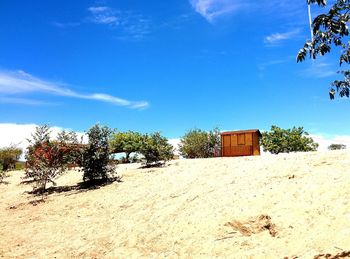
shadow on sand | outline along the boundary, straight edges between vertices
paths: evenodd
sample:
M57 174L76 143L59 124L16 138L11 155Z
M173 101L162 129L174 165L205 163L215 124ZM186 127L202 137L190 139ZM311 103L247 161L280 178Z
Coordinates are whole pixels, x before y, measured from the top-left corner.
M157 162L159 163L146 164L139 167L139 169L157 168L160 168L170 166L170 164L162 162Z
M77 183L76 185L68 186L53 186L43 190L39 188L32 191L27 192L28 194L32 194L38 196L47 196L51 194L58 193L67 193L67 195L70 195L91 190L95 190L100 188L111 184L115 182L122 182L122 181L121 177L117 176L119 177L115 177L107 179L108 180L103 179L99 179L91 181L81 182Z

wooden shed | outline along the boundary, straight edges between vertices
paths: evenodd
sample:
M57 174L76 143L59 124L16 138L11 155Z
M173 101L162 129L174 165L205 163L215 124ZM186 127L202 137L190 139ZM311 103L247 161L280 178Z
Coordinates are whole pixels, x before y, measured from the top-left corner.
M247 156L253 156L260 155L260 147L259 142L261 135L260 131L256 129L252 130L243 130L237 131L221 132L221 153L223 157Z

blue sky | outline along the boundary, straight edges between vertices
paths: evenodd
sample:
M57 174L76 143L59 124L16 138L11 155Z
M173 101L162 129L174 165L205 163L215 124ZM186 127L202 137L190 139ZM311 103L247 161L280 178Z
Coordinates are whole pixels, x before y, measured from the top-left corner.
M348 135L350 123L348 119L349 99L328 100L329 83L337 77L338 63L334 53L316 60L297 64L295 58L298 51L309 37L306 0L295 1L273 0L220 0L134 1L73 1L69 0L33 1L3 0L0 4L0 101L1 123L24 124L48 124L82 132L97 122L122 130L134 130L142 132L160 131L169 138L178 138L191 128L195 127L208 130L216 126L226 130L257 128L267 131L273 123L282 127L303 126L312 134L325 136ZM320 11L313 6L313 14Z

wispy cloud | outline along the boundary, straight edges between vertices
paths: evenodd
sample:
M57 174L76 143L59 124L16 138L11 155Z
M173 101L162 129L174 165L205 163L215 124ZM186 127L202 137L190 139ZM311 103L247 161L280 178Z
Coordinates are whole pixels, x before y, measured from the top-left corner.
M92 100L105 102L113 104L119 106L125 106L130 108L139 109L143 109L149 106L148 102L144 101L131 101L110 95L103 93L92 93L88 94L77 92L69 88L66 84L58 83L40 79L22 71L0 71L0 98L7 98L8 101L12 100L18 103L21 99L20 97L24 94L37 92L66 97ZM28 99L23 99L22 104L31 104ZM37 104L35 100L32 104Z
M337 71L334 67L334 65L332 65L329 63L322 61L318 61L316 60L312 62L309 67L300 72L299 74L304 77L323 78L333 76L334 76L338 73L335 71Z
M119 35L115 38L126 40L124 39L130 40L128 39L138 40L143 38L150 33L150 20L142 15L131 11L123 11L119 10L106 6L92 6L88 8L90 15L87 21L97 24L108 25L119 32Z
M58 28L71 28L80 26L82 24L79 22L65 22L67 23L59 22L54 22L51 24Z
M276 67L279 67L286 63L291 63L291 62L295 63L295 57L293 56L288 56L284 58L275 59L258 63L257 65L258 71L258 75L261 79L262 78L265 76L265 72L271 70L272 70L272 73Z
M290 31L281 33L274 33L264 38L264 42L265 44L270 46L273 45L277 45L281 43L283 41L295 38L296 37L300 34L301 30L299 29L295 29Z
M263 71L268 67L282 64L287 63L292 61L295 62L295 58L293 56L289 56L285 58L276 59L268 61L263 62L258 64L258 69L261 71Z
M115 38L123 40L138 40L142 39L147 35L151 33L151 27L152 23L150 19L139 13L132 11L125 11L116 9L109 6L103 5L95 5L87 8L88 13L86 17L82 18L79 22L53 22L52 25L58 28L63 29L77 27L83 25L88 25L94 24L102 26L106 26L114 32L116 33Z
M118 25L119 23L119 19L117 10L114 9L107 6L92 6L88 8L88 10L91 15L91 21L98 24Z
M143 15L132 12L128 11L130 12L123 12L122 15L121 24L120 22L121 29L124 38L129 39L139 40L143 38L147 35L151 33L151 23L150 19L143 16Z
M57 105L57 103L41 101L42 100L35 100L27 98L12 97L2 96L0 94L0 102L3 103L15 104L28 105L34 105L32 106L41 105Z
M228 15L229 15L240 9L241 7L245 5L243 1L231 0L189 0L191 4L195 11L204 17L208 22L212 22L217 18L221 16Z

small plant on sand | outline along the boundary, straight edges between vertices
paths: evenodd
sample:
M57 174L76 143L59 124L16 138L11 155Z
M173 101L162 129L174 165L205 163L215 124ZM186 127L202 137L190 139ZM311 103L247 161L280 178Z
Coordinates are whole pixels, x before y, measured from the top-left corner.
M316 151L318 147L318 143L315 143L311 137L308 137L309 134L305 131L304 131L303 127L294 127L291 129L283 129L279 127L273 125L271 127L271 131L263 132L262 135L261 144L265 152L268 151L273 154L295 152L301 152Z
M109 146L109 142L111 131L107 126L102 127L97 124L88 130L87 134L88 136L88 144L83 153L82 165L83 175L83 180L92 182L96 180L102 180L102 182L107 182L109 178L113 175L114 171L114 167L109 164L110 150Z
M173 146L167 142L169 141L164 137L160 135L161 134L157 132L152 134L147 134L143 136L142 145L140 149L140 152L144 157L146 161L146 166L153 166L151 165L157 166L164 165L166 161L167 161L173 158Z

